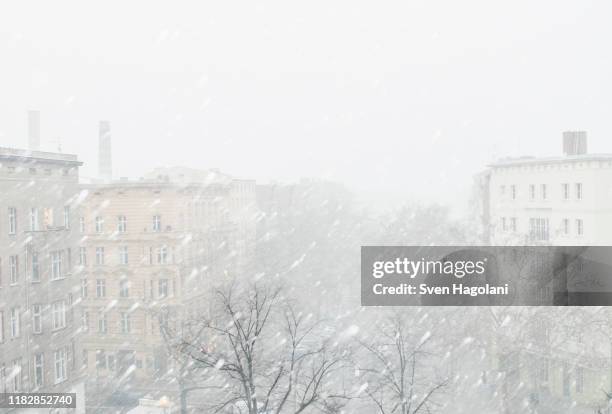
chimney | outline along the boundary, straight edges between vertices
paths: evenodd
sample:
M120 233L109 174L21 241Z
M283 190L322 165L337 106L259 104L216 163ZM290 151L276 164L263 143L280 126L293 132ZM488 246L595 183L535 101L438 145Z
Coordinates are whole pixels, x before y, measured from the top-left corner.
M29 110L27 114L28 122L28 149L31 151L36 151L40 149L40 112L37 110Z
M564 155L569 156L581 155L587 153L587 131L564 131L563 134L563 149Z
M112 153L111 144L110 121L100 121L99 124L99 177L103 180L107 182L112 180Z

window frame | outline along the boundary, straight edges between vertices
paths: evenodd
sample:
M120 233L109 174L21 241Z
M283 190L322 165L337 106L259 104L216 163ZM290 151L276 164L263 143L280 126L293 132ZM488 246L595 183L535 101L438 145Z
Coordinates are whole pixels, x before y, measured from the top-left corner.
M59 300L52 303L51 309L52 319L52 330L55 331L66 328L66 300Z
M43 334L43 305L38 303L32 306L32 332L35 334Z
M18 226L17 219L17 209L14 207L8 207L8 215L9 223L8 234L11 235L16 235Z
M51 263L51 267L50 280L54 281L64 279L63 268L63 251L61 250L50 251Z

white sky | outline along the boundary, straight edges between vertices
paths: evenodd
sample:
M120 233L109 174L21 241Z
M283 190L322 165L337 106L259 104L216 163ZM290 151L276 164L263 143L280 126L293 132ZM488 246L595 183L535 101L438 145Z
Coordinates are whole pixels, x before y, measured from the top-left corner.
M165 8L148 1L60 2L14 2L0 6L0 146L26 147L26 109L41 109L43 149L55 149L60 136L64 152L77 153L84 162L83 176L97 174L97 123L100 118L111 120L115 175L136 177L157 165L170 164L219 169L231 174L261 180L290 180L305 176L326 177L346 183L355 189L401 198L447 201L465 198L472 174L497 156L530 154L559 155L563 129L587 129L591 152L612 152L612 47L612 1L437 0L389 1L165 2Z

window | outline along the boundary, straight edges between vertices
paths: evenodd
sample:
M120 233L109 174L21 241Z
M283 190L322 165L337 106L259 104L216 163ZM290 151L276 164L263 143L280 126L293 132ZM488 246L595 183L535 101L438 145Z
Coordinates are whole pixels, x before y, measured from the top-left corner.
M89 330L89 314L87 311L83 311L81 317L81 327L83 332L88 332Z
M17 254L9 257L10 277L10 284L15 285L13 284L17 284L19 277L19 263Z
M563 183L562 186L562 196L563 200L569 200L570 196L569 191L569 184L565 183Z
M0 343L3 343L5 338L4 333L4 311L0 311ZM2 384L0 381L0 392Z
M29 168L29 172L31 175L35 175L36 173L36 168Z
M510 220L510 225L512 233L517 231L517 219L516 217L512 217Z
M86 298L88 297L88 280L86 279L81 279L81 298L85 299Z
M116 357L112 354L109 354L107 357L107 366L108 370L113 371L116 369L115 358Z
M103 314L99 317L98 322L98 333L105 334L107 333L107 318L105 314Z
M38 231L39 229L38 212L37 208L31 208L30 213L30 230L33 231Z
M43 353L36 353L34 360L34 383L36 387L40 387L44 385L44 358Z
M535 185L532 184L529 186L530 200L535 200L536 196L536 194Z
M118 226L117 228L118 232L123 233L125 233L127 230L127 221L126 216L120 215L122 216L118 216Z
M548 359L542 359L540 362L540 376L539 374L540 380L541 380L545 382L549 380L549 364Z
M85 233L85 219L82 215L80 218L79 216L79 230L81 234Z
M57 280L63 278L62 271L62 266L63 256L62 251L52 251L51 254L51 280Z
M512 185L511 188L511 196L512 200L516 200L517 196L517 194L516 185Z
M105 368L107 367L105 351L103 350L97 350L96 353L96 366L99 368Z
M103 231L103 218L98 216L98 217L95 218L95 229L96 233L102 233Z
M499 192L501 197L504 197L505 195L506 186L505 185L501 185L499 188Z
M39 282L40 280L40 272L39 261L39 257L37 252L33 252L31 256L31 278L32 282Z
M42 321L42 305L38 304L34 304L32 310L32 327L33 333L38 334L42 333L43 328Z
M54 351L55 382L56 384L64 381L67 379L66 374L66 350L67 349L64 348Z
M70 207L68 206L64 206L64 227L67 229L71 228L70 227Z
M577 200L581 200L583 195L582 187L582 183L576 183L575 186L576 198Z
M545 184L541 184L541 196L543 200L546 200L547 198L547 185Z
M581 367L576 367L576 381L575 385L577 394L578 393L582 393L584 389L584 369Z
M2 278L2 260L0 257L0 288L2 288L2 281L3 283Z
M168 296L168 279L159 279L158 286L158 295L161 299Z
M54 330L64 328L66 325L66 310L65 301L57 301L52 304L52 319L53 323L52 325Z
M104 265L104 247L96 247L96 265Z
M563 221L563 225L562 223L563 229L563 234L565 235L569 235L570 230L569 225L569 220L568 218L564 218Z
M549 241L549 223L548 219L542 218L530 218L530 236L531 240L538 241Z
M17 230L17 212L16 208L12 207L8 207L9 225L9 234L12 235L16 234Z
M129 264L128 263L128 247L126 246L120 246L119 249L119 260L120 264L125 265Z
M13 369L11 374L13 379L12 380L12 391L14 392L18 392L21 390L22 382L22 374L23 376L22 367L22 362L21 358L20 358L13 361Z
M122 333L126 334L131 332L131 325L130 314L126 312L122 312L124 313L121 313L121 329Z
M154 215L153 218L153 231L157 232L161 231L161 217L158 215Z
M545 254L534 254L529 262L530 272L534 274L541 274L547 270L549 265L548 264L548 260L545 256ZM543 332L546 327L543 320L539 320L533 323L538 326L538 332Z
M507 231L507 222L505 217L502 217L501 220L502 231Z
M20 313L19 308L14 307L10 311L10 324L11 338L15 338L19 337L20 333Z
M88 265L87 264L87 251L86 247L79 247L79 265L84 266Z
M97 279L96 282L96 295L98 298L102 298L106 296L106 287L105 280L103 279Z
M563 395L567 397L571 396L570 395L570 373L569 367L567 363L564 363L563 368L562 378L563 384L562 386L563 390Z
M158 264L167 264L167 247L165 246L163 246L158 249Z
M129 282L127 279L121 279L120 282L119 290L120 294L120 297L125 298L129 297L129 287L130 283Z
M584 230L583 227L583 220L581 219L577 219L576 222L576 232L578 236L583 235Z
M52 170L50 169L44 169L44 174L46 175L50 175L52 174Z
M49 228L54 226L54 212L52 208L45 208L43 212L43 221L45 228Z
M574 272L579 275L583 275L585 268L585 260L581 257L580 256L575 259L573 270Z

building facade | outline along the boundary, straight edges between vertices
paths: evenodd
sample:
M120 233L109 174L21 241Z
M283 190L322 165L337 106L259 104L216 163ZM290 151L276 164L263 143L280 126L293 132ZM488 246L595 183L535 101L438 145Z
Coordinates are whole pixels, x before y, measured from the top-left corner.
M584 289L586 285L579 286L590 273L609 274L609 269L600 269L604 261L589 257L593 252L580 256L567 253L589 246L608 246L612 240L612 154L592 154L587 152L587 137L584 131L569 131L564 133L562 143L563 155L543 158L527 157L502 159L489 165L487 169L476 177L477 208L481 226L482 242L487 245L508 246L558 246L564 258L569 258L559 268L558 255L537 253L526 258L522 272L514 272L514 276L548 283L537 283L527 292L520 292L525 303L562 304L564 298L552 297L559 294L559 280L563 281L564 289L572 288L567 281L573 279L577 291ZM521 349L504 350L504 346L498 346L494 351L493 369L505 380L504 395L516 405L528 406L532 412L609 412L609 401L604 391L611 390L610 359L610 340L603 335L604 329L590 324L583 326L578 322L562 327L556 319L531 317L527 325L531 341ZM585 320L598 319L595 311L577 310L573 313L569 310L568 316L582 311ZM563 308L554 308L552 314L561 313ZM585 328L579 333L575 327ZM508 412L525 412L520 409ZM600 288L606 290L607 282ZM565 305L573 305L567 299ZM557 410L546 409L555 406Z
M77 294L74 290L76 248L78 241L74 229L77 224L75 213L79 198L78 169L81 164L74 155L0 148L0 267L0 392L68 391L79 378L78 342L76 338L77 324L75 318L75 309Z
M490 165L487 171L478 178L482 181L484 210L483 223L488 240L493 245L517 245L533 244L556 245L609 245L612 238L612 154L586 154L586 136L573 131L564 135L564 150L570 151L559 157L540 158L526 157L500 160ZM573 144L572 139L579 141Z
M87 185L78 220L78 228L81 238L77 260L80 290L79 315L81 326L82 358L91 386L100 396L129 385L137 390L139 385L172 382L167 354L167 344L159 325L207 315L210 295L215 286L246 269L254 231L244 221L254 202L254 183L246 180L221 179L208 182L187 174L180 177L159 169L158 173L135 182L124 181Z

